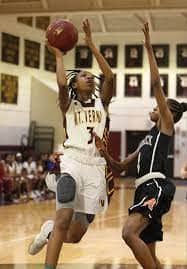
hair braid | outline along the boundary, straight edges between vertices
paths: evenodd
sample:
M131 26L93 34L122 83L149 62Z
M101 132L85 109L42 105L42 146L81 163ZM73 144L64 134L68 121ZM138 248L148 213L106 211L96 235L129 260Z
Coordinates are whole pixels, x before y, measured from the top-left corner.
M187 103L181 102L183 103L180 103L174 99L168 98L167 100L169 108L171 111L173 115L174 121L175 123L179 121L181 118L183 114L183 112L187 111Z
M76 82L77 75L83 70L77 69L73 69L71 70L66 70L70 73L67 74L68 84L68 88L71 100L72 99L76 99L77 97L77 93L75 88L73 84ZM98 97L96 93L96 92L100 92L100 84L101 78L98 76L94 75L94 78L98 79L99 81L100 82L96 83L95 92L92 94L96 97Z

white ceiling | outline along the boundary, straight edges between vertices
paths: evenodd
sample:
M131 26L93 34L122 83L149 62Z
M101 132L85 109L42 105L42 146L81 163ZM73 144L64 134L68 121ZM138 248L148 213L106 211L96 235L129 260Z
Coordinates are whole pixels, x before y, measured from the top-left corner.
M187 0L0 0L0 15L9 14L15 14L24 16L28 16L32 14L32 16L42 15L46 16L47 15L51 16L52 20L57 17L67 18L73 21L77 26L81 24L82 19L86 17L91 21L93 31L98 33L127 32L125 31L131 32L139 30L140 22L144 20L148 20L153 31L187 31Z

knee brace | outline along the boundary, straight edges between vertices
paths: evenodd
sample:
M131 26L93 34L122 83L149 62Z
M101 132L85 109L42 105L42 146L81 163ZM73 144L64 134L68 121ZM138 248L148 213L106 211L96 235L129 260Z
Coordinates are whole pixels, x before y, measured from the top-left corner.
M75 196L76 188L76 183L72 176L66 173L62 173L57 182L57 196L58 202L63 203L67 203L73 201Z

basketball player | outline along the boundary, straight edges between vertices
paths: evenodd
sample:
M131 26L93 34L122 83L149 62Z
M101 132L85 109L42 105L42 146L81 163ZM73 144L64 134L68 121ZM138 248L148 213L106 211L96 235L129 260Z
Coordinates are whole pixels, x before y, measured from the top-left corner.
M108 64L93 43L91 33L91 29L88 20L83 21L83 30L85 34L85 41L95 57L102 72L105 78L103 83L101 95L98 97L95 96L95 87L94 76L91 72L75 70L71 75L69 83L67 83L67 76L65 72L63 61L63 56L60 50L49 46L56 57L56 65L57 80L59 88L59 103L67 136L64 145L63 155L61 158L61 175L54 187L56 190L56 215L54 225L51 223L46 227L42 227L42 231L38 237L41 239L43 235L45 241L47 235L53 227L47 246L47 251L45 265L44 269L55 269L56 267L61 248L64 242L70 242L72 243L79 242L87 230L88 226L94 220L94 215L101 212L107 208L108 201L107 200L105 172L106 162L104 158L100 156L94 142L93 131L97 132L100 138L104 138L106 128L108 121L108 106L113 94L113 74ZM37 241L36 237L28 252L34 255L33 246ZM41 249L44 245L40 244Z
M120 171L126 170L129 163L136 159L138 150L137 174L137 178L135 182L136 188L134 200L134 204L129 209L129 215L124 226L122 234L123 238L134 254L135 257L144 269L160 269L162 268L159 261L156 256L156 241L163 241L162 222L162 216L169 211L175 192L175 187L167 176L166 160L167 162L168 151L172 136L174 132L174 123L178 122L181 119L183 112L187 111L187 103L180 103L172 99L166 99L161 86L159 73L152 47L150 41L149 30L148 23L145 23L143 29L142 28L145 38L145 45L148 55L151 74L151 82L156 100L157 106L150 114L150 118L155 124L143 141L139 145L138 149L125 160L120 163L114 160L109 156L102 143L99 137L95 136L96 145L101 153L112 167Z

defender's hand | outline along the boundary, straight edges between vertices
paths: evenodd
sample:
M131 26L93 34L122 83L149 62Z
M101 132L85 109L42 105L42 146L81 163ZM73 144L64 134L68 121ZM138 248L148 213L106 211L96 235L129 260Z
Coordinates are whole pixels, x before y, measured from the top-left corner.
M149 30L149 25L147 21L145 24L144 22L144 25L142 29L142 30L144 34L145 39L144 41L144 45L148 50L150 48L151 44Z
M90 24L88 20L88 19L84 20L82 23L82 27L85 34L85 38L84 39L87 45L90 46L88 45L92 42L91 29Z
M93 133L93 137L95 137L95 144L97 148L101 154L102 156L102 153L106 151L106 150L105 146L103 142L96 133Z

